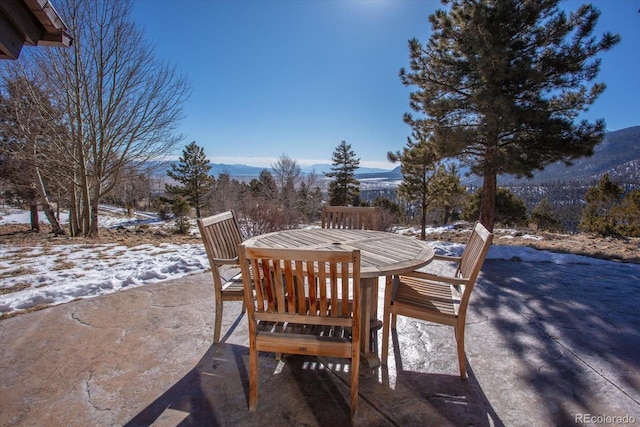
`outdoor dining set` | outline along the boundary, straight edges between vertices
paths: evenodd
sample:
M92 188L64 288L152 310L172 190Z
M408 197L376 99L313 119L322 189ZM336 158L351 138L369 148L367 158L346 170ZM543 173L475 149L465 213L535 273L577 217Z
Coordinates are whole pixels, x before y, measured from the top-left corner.
M238 220L232 210L197 220L212 272L215 294L214 343L220 340L224 301L242 301L248 319L249 375L248 409L255 412L258 402L258 352L274 352L276 359L288 354L349 359L351 418L356 415L358 400L358 382L361 364L369 368L387 364L390 328L395 329L397 315L453 326L457 346L460 377L467 378L464 339L466 312L472 290L494 236L479 222L474 225L460 257L437 255L428 243L412 237L380 230L380 207L325 206L322 211L321 227L278 231L243 239ZM430 273L428 264L434 262L451 262L453 275L447 276ZM385 277L383 321L378 320L378 284L381 277ZM383 331L380 357L373 343L380 326ZM229 277L227 270L237 273Z

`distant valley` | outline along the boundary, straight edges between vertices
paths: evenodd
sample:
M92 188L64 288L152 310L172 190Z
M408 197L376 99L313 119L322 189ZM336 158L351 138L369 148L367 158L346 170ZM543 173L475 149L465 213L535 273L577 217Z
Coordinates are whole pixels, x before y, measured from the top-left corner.
M534 178L528 179L517 179L512 176L499 176L498 181L500 186L542 185L565 182L577 182L591 185L602 177L607 172L612 179L624 184L640 184L640 125L612 132L606 133L603 142L596 146L593 156L577 159L571 167L560 162L547 166L544 170L535 172ZM368 189L378 185L382 188L388 188L390 184L399 182L402 178L400 167L396 167L390 170L360 167L356 174L356 178L362 181ZM227 164L211 163L211 174L216 177L223 173L228 173L231 177L246 179L258 178L260 171L268 168L250 166L239 164ZM331 171L331 164L318 164L301 168L304 173L315 172L320 178L324 177L324 173ZM475 176L461 176L463 183L470 186L480 186L483 178Z
M216 177L223 173L228 173L231 177L240 178L257 178L261 171L272 168L251 166L240 164L230 164L210 163L211 169L210 174ZM301 169L304 174L314 173L322 178L325 172L330 172L332 165L330 164L315 164L310 166L301 166ZM390 172L389 170L374 168L359 167L358 174L383 174Z

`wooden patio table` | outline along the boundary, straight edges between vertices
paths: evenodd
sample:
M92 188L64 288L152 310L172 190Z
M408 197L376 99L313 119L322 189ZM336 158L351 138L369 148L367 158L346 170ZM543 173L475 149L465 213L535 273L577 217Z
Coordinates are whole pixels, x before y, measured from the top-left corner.
M380 231L365 230L310 228L279 231L257 236L244 241L243 245L248 247L294 249L329 249L334 248L338 245L348 248L359 249L361 254L361 305L362 309L361 322L361 345L362 357L371 368L379 364L378 354L373 352L370 338L371 318L377 314L378 295L372 295L374 289L378 289L378 277L387 276L409 272L427 264L433 259L434 250L423 241L398 234Z

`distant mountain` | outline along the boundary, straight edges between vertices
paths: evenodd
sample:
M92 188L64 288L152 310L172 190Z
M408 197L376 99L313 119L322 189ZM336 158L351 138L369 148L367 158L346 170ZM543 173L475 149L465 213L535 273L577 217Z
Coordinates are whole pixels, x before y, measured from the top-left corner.
M265 169L264 167L259 167L251 166L240 164L228 164L210 163L211 168L210 175L217 177L223 173L228 173L232 177L258 177L261 171Z
M388 171L380 171L366 172L364 173L360 172L360 168L355 175L356 179L363 180L367 179L392 180L402 180L402 175L400 171L400 165L392 170Z
M573 165L568 167L561 162L550 165L543 170L535 174L533 178L527 181L535 183L554 181L573 181L588 182L599 180L602 175L609 172L611 179L625 181L631 178L636 180L640 178L638 166L640 161L640 125L612 132L606 133L603 141L594 148L594 156L584 157L576 160Z
M212 176L217 177L223 173L227 173L233 178L242 178L247 179L259 177L260 172L266 169L272 171L271 167L259 167L240 164L232 164L210 163L211 168L210 173ZM320 177L324 177L324 172L331 172L331 164L315 164L310 166L301 166L301 170L303 174L307 174L314 172ZM359 167L356 173L357 177L362 175L385 176L385 174L392 174L393 171L377 168ZM171 169L171 164L177 164L177 161L170 161L168 162L163 162L156 166L156 174L161 176L166 175L166 171ZM399 172L399 168L396 168Z
M257 178L262 170L267 169L271 171L271 168L267 167L257 167L239 164L221 164L209 163L212 167L210 173L216 177L221 173L226 172L232 177L245 177L243 178L253 177ZM314 172L320 177L324 176L324 172L330 172L332 165L330 164L316 164L309 166L301 166L301 170L304 174L308 174ZM383 169L359 167L355 175L383 173L387 173L391 171Z
M594 154L589 157L583 157L575 160L571 166L567 166L562 162L557 162L547 166L544 170L534 172L534 176L529 179L517 179L512 176L502 175L498 177L498 185L502 186L521 185L534 185L561 182L578 182L590 184L600 179L605 173L609 173L611 179L623 183L633 183L640 184L640 126L634 126L605 134L603 141L594 148ZM482 179L476 176L462 178L465 184L481 185Z
M323 175L327 172L330 172L333 165L331 164L316 164L309 166L302 166L301 168L304 173L309 173L312 171L319 175ZM388 169L374 168L362 167L362 166L357 169L356 174L357 175L372 173L385 173L390 171Z

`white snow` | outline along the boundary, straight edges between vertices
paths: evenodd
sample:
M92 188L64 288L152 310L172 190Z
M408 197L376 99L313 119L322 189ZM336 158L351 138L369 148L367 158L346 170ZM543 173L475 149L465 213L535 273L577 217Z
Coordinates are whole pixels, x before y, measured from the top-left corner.
M73 244L38 246L4 245L0 247L0 313L27 309L40 304L54 305L68 302L78 298L87 298L102 295L131 287L142 286L206 271L209 265L203 244L175 244L165 243L158 245L147 244L131 247L115 244L101 244L81 243ZM600 264L606 269L616 268L619 263L576 255L555 253L519 246L493 245L488 255L488 259L520 260L530 262L543 262L559 264ZM158 220L154 213L136 213L135 218L113 215L122 211L118 209L104 207L99 219L101 226L114 227L146 224L150 227L166 227L168 223ZM0 211L0 224L17 223L29 223L29 212L12 210L4 214ZM438 253L459 255L464 247L460 244L432 241L432 245ZM419 234L416 229L401 229L396 232ZM439 228L428 228L427 233L439 232ZM542 237L530 236L534 240ZM17 290L7 292L11 287Z

